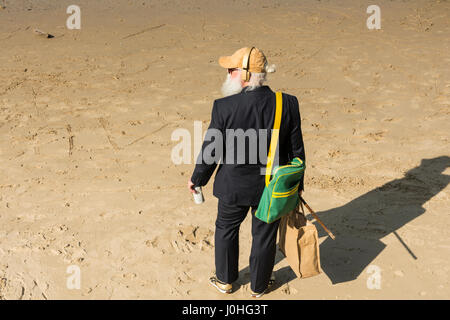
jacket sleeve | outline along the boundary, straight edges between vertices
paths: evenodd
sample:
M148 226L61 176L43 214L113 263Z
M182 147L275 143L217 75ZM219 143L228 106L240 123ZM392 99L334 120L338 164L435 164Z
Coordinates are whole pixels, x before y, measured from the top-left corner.
M294 95L293 102L290 109L290 114L291 122L290 131L291 159L298 157L306 163L305 152L301 128L301 120L299 110L299 104L297 99ZM304 175L303 175L300 183L299 190L304 190Z
M211 163L211 161L206 161L205 156L206 154L205 149L212 143L224 143L221 141L216 141L217 137L213 132L223 132L222 127L222 122L219 114L217 110L217 104L214 100L212 111L210 124L206 133L202 146L200 153L197 157L195 168L193 174L191 178L192 183L196 186L203 186L207 184L213 173L219 161L218 161L221 155L215 153L216 151L213 147L209 159L213 158L217 159ZM207 149L211 151L211 147ZM211 138L214 136L216 138Z

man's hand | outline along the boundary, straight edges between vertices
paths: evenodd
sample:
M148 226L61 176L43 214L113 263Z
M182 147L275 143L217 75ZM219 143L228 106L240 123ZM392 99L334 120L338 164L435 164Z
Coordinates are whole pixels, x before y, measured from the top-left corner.
M191 193L196 193L195 188L194 190L194 185L190 179L188 182L188 188Z

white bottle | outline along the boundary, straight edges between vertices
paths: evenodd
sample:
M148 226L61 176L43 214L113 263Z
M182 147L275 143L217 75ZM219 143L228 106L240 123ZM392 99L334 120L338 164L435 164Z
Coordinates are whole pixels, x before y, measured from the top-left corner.
M196 204L200 204L204 202L204 198L203 196L202 189L199 185L198 187L195 187L195 193L193 193L194 201Z

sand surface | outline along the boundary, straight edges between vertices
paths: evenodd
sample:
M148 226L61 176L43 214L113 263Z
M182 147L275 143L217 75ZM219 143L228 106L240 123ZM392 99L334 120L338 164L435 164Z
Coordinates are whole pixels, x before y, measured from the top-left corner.
M297 279L281 254L277 253L275 289L264 299L450 299L450 129L450 1L376 1L381 8L382 30L368 30L366 25L368 1L188 1L112 1L0 0L6 8L0 9L0 299L245 299L249 297L248 258L251 240L249 218L241 225L240 277L234 293L225 297L211 289L207 279L214 271L214 225L218 200L212 196L212 183L204 188L206 203L196 206L185 185L193 170L193 164L174 165L169 156L177 142L171 141L171 132L180 127L194 133L194 121L202 121L204 131L208 126L213 99L218 99L225 72L218 66L217 58L249 44L261 48L278 69L266 82L271 88L298 96L308 165L305 181L305 198L337 237L334 242L319 228L323 273L313 278ZM81 7L81 30L66 29L66 8L73 3ZM67 289L68 266L78 266L81 272L81 289ZM381 270L380 286L371 290L369 285L372 270ZM35 27L55 36L51 40L32 33Z

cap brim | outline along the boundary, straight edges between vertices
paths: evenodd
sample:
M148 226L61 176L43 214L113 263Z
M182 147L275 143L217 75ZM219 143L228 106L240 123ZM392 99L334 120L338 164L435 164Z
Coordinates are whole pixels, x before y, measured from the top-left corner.
M232 57L230 56L223 56L218 59L218 61L219 65L224 68L230 69L232 68L236 68L237 66L233 64Z

